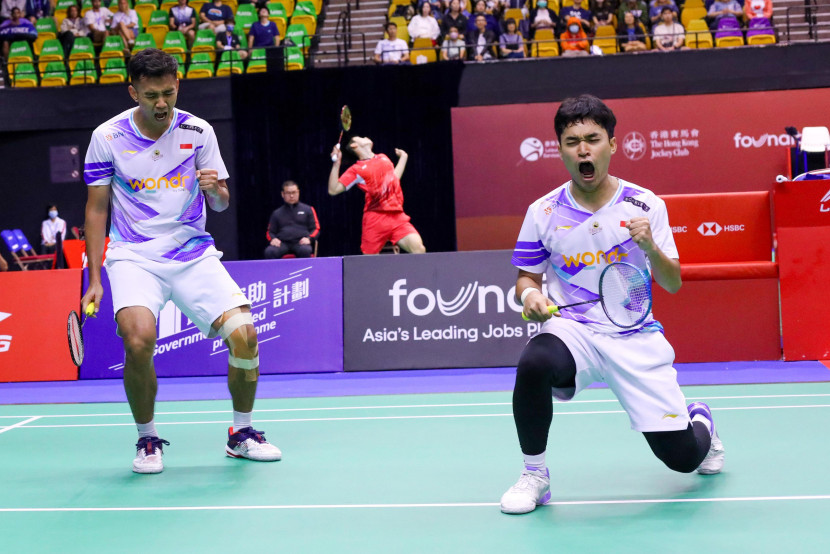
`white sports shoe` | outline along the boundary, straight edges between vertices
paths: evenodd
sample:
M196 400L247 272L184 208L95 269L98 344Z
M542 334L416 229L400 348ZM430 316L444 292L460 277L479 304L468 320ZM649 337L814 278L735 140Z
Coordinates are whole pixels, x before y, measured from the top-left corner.
M551 499L549 472L546 467L544 474L543 473L525 468L517 483L510 488L501 498L501 512L508 514L523 514L533 511L537 505L545 505Z
M146 474L162 473L163 469L163 463L162 459L163 455L162 445L170 445L168 441L155 437L141 437L136 445L137 451L136 456L133 462L133 471L137 473Z
M257 461L277 461L281 459L281 451L275 446L265 441L264 432L255 430L251 427L246 427L233 434L233 426L228 429L228 441L225 450L228 456L236 458L245 458Z
M694 402L688 406L689 417L694 421L695 416L700 416L708 420L710 424L711 442L709 451L697 469L697 473L708 475L720 473L723 469L725 456L725 450L716 430L711 411L707 404L700 402Z

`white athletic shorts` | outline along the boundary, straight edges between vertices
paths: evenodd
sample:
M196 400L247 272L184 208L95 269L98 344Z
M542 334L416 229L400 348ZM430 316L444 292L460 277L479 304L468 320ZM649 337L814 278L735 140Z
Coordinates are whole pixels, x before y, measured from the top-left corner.
M690 422L686 407L686 401L677 382L677 374L672 365L676 354L661 332L642 332L624 336L604 334L592 331L582 324L564 318L552 318L543 324L540 332L553 334L561 339L569 349L576 363L576 388L553 388L552 395L559 400L567 401L594 382L605 382L616 396L629 417L632 429L642 432L685 430Z
M203 334L210 338L218 334L210 325L227 310L251 304L216 256L208 255L188 262L178 263L162 263L131 255L128 259L106 260L105 264L112 294L114 314L125 307L142 306L148 308L157 320L160 309L170 300L192 321Z

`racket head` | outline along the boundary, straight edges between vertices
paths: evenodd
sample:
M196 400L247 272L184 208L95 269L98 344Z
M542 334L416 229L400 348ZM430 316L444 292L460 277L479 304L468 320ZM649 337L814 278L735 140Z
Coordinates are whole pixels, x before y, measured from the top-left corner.
M607 266L600 275L599 288L601 306L609 320L615 325L622 328L632 328L641 324L651 314L652 300L651 282L647 274L632 264L621 262L617 262Z
M341 127L343 131L348 132L352 125L352 115L350 109L348 105L344 105L341 109L340 117L340 121ZM341 135L342 138L342 132Z
M72 361L78 368L83 361L84 355L84 348L81 323L78 313L73 310L69 314L67 322L67 332L70 354Z

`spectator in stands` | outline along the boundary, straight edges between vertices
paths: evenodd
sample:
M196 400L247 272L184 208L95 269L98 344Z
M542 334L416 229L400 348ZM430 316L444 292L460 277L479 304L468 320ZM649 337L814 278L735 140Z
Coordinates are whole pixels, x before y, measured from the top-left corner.
M566 21L566 30L560 35L562 56L586 56L590 54L590 44L585 31L582 27L580 18L573 16Z
M228 24L225 31L220 32L216 37L216 44L217 52L220 57L222 52L232 50L237 51L241 59L245 60L248 56L248 52L247 49L243 49L237 34L233 32L234 27L232 24Z
M579 24L586 33L592 32L593 28L593 14L582 6L583 0L573 0L573 5L569 7L564 7L560 9L559 18L561 32L565 32L566 28L570 25L569 19L573 18L578 18Z
M75 37L84 37L88 35L89 31L85 23L84 18L80 17L79 9L77 5L73 4L67 8L66 16L61 23L58 37L63 47L65 53L65 57L68 57L74 44Z
M449 28L449 29L441 48L440 59L445 61L454 60L465 60L467 55L466 48L466 44L460 33L459 28L454 25ZM454 1L458 4L457 0Z
M529 19L530 23L531 36L535 39L535 32L539 29L551 29L556 30L558 19L556 12L549 8L547 0L538 0L535 8L531 10Z
M662 21L662 12L665 7L669 7L673 13L673 18L676 22L678 10L673 0L654 0L649 10L649 18L652 28L657 25Z
M617 17L618 21L624 22L624 17L625 13L633 13L634 17L639 20L642 26L643 30L647 29L650 25L647 5L641 0L623 0L623 2L618 10Z
M388 37L379 41L375 49L374 57L374 61L379 64L397 64L408 63L410 58L408 45L404 40L397 37L397 25L393 22L388 22L385 27Z
M670 51L683 49L685 40L685 31L682 25L674 20L674 12L670 6L663 6L660 23L653 27L653 36L656 49L663 51Z
M8 264L1 254L0 256L0 272L8 271L9 267Z
M517 26L516 21L512 18L508 18L505 22L506 32L501 35L499 39L500 47L500 53L502 58L525 58L525 47L522 35L517 32Z
M280 42L280 36L279 31L275 23L269 19L270 15L270 11L267 6L261 5L258 10L259 20L251 25L248 36L248 48L261 48L266 47L279 46Z
M0 0L0 22L4 21L11 18L11 12L14 7L19 7L21 14L25 13L27 0Z
M189 49L195 40L196 28L196 14L194 9L188 5L188 0L178 0L178 4L170 9L169 16L169 29L172 31L180 31L185 37Z
M282 184L282 197L285 203L271 214L266 237L270 244L265 248L264 256L268 259L276 259L281 258L290 253L294 254L297 258L309 258L313 253L313 241L317 240L320 229L318 219L314 208L306 204L300 202L300 193L298 185L294 181L288 180Z
M34 25L39 18L50 16L52 12L52 5L50 0L26 0L25 15Z
M461 11L461 5L460 0L451 0L448 10L443 17L441 23L441 35L445 37L450 33L450 28L454 26L459 33L465 32L467 28L468 20Z
M625 52L631 52L647 50L645 35L645 30L640 20L636 18L633 12L629 11L624 13L622 21L617 31L621 50Z
M412 18L408 25L408 30L411 40L422 38L428 38L435 44L440 33L440 29L437 21L432 14L432 7L428 2L424 2L419 9L419 13Z
M92 8L86 12L84 19L89 31L88 34L94 43L99 44L103 43L109 34L109 29L113 14L106 8L101 7L101 0L91 0Z
M432 16L436 19L440 26L443 16L444 11L446 11L446 6L442 4L442 0L424 0L424 3L429 3L431 6L431 12ZM417 11L420 13L420 2Z
M2 57L7 60L11 43L24 40L29 42L30 46L33 44L37 37L37 31L32 23L27 19L23 18L21 9L16 6L11 9L11 18L0 24L0 41L2 44Z
M772 0L746 0L744 7L744 13L747 20L755 19L761 17L771 21L773 11Z
M487 22L486 18L482 13L475 16L476 29L468 34L468 56L473 60L479 62L496 58L495 45L496 39L495 34L491 30L487 28Z
M58 217L58 207L54 204L50 204L47 208L47 218L42 222L41 231L41 254L50 254L54 253L56 248L57 236L60 235L61 241L65 240L67 227L65 221Z
M591 0L590 4L590 10L593 15L594 30L598 27L607 25L614 26L615 5L613 0Z
M716 0L710 7L706 17L709 21L710 27L713 30L717 30L720 21L725 18L730 18L738 20L739 17L743 17L743 12L739 3L735 0Z
M485 16L486 26L487 30L491 31L494 37L498 36L500 31L497 19L491 14L487 13L487 4L485 0L476 0L473 11L468 19L467 28L468 34L477 30L476 18L480 15Z
M135 39L138 33L138 16L135 10L129 8L128 0L118 0L117 5L117 10L113 15L110 26L111 31L110 35L120 36L129 51L135 43Z
M233 12L229 6L223 4L222 0L213 0L213 2L206 3L202 6L199 16L201 22L198 29L211 29L218 34L226 31L228 25L233 24L234 20Z

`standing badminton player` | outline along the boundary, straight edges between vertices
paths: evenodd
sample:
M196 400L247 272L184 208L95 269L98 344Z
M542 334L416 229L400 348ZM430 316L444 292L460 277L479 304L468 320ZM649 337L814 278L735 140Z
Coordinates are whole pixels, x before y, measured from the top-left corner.
M359 160L339 177L342 153L338 147L333 148L331 155L333 163L328 182L328 193L333 196L342 193L356 185L365 192L365 199L362 229L361 250L363 254L378 254L386 243L390 241L409 253L424 253L425 249L421 236L411 223L410 218L403 210L403 195L400 183L408 158L407 153L399 149L394 150L399 159L397 165L393 165L391 161L385 154L373 154L373 142L367 137L353 137L349 143L348 148Z
M550 314L548 307L597 298L599 274L608 263L622 261L635 265L672 294L681 287L680 266L664 202L651 191L609 175L609 163L616 150L614 114L600 99L587 95L563 101L554 119L562 159L572 179L529 206L511 262L519 269L516 288L525 316L542 323L541 332L529 341L520 356L513 398L514 417L525 466L519 481L501 497L501 511L512 514L528 513L550 499L550 473L546 465L546 445L552 418L552 396L566 402L594 381L605 381L628 414L632 428L642 433L655 455L673 471L711 474L721 472L725 455L708 406L700 401L686 406L673 369L674 352L651 314L636 328L622 329L611 323L598 303ZM565 479L561 462L554 472L554 481ZM543 274L547 276L548 297L542 292ZM568 445L556 444L565 453Z
M111 202L110 242L105 263L112 291L115 320L125 348L124 387L140 435L132 470L138 473L158 473L163 470L162 445L170 444L158 436L153 420L157 382L153 361L158 312L171 299L207 337L221 336L229 348L228 384L233 402L233 426L228 432L226 455L261 461L280 460L281 452L252 427L251 420L259 371L258 345L248 300L219 261L221 254L205 229L206 203L215 211L223 211L229 206L228 176L213 129L206 121L175 108L178 93L177 60L158 49L146 49L133 56L129 65L131 84L128 92L138 105L110 119L94 130L86 158L84 174L88 189L85 224L90 285L82 300L82 310L92 301L97 311L104 292L101 283L101 265L108 208Z

